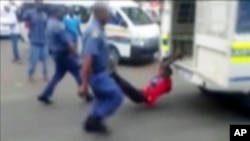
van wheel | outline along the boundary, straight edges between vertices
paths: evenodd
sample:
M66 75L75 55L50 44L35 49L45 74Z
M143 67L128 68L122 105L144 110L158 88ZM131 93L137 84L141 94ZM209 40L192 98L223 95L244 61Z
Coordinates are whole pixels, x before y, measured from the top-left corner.
M113 60L115 64L119 64L120 62L120 56L119 52L115 47L111 45L110 48L110 53L112 60L112 62Z
M215 91L211 90L208 89L203 86L200 86L199 88L200 92L206 96L212 96L217 98L218 99L222 99L220 98L226 99L224 98L229 97L234 98L234 102L238 101L241 105L249 110L250 110L250 93L249 91L248 95L244 94L241 92L232 92L232 93L231 97L230 95L224 95L230 93L230 92Z
M201 93L204 94L208 94L213 93L213 92L207 89L203 86L200 86L198 87Z
M245 99L245 103L246 107L250 110L250 91L249 93L246 97Z

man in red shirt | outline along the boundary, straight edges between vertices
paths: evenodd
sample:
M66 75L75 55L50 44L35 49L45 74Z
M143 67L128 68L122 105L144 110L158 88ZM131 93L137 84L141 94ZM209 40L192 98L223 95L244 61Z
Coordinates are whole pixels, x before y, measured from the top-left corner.
M154 105L160 97L168 93L172 90L172 80L171 75L172 77L172 71L170 67L171 64L177 59L181 57L181 56L182 55L179 54L166 58L163 59L160 65L158 74L152 78L150 82L140 90L136 88L133 86L118 74L115 71L111 74L115 81L117 82L124 93L129 99L135 103L140 104L144 103L148 106L150 107Z

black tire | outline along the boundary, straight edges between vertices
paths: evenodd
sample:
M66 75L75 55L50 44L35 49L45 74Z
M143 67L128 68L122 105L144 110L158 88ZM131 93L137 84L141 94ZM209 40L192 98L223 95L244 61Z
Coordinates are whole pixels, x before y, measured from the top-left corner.
M213 93L213 92L209 90L202 86L200 86L198 87L201 93L204 94L208 94Z
M110 53L111 57L115 64L119 64L120 63L120 59L121 59L119 51L117 50L115 46L111 45L109 46L110 48Z
M225 96L228 97L233 97L230 99L233 99L233 102L238 102L246 108L250 110L250 91L248 95L244 94L241 92L231 92L233 94L231 96L227 95L229 92L230 94L230 92L216 91L206 89L204 86L200 86L199 89L201 93L211 97L212 95L212 97L216 97L216 99L226 98L225 97Z
M243 102L248 109L250 110L250 91L249 94L245 96Z

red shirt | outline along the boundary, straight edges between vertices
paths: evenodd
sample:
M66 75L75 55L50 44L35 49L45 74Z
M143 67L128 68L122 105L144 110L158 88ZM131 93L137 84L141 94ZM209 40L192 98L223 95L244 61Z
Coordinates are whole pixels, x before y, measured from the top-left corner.
M142 91L145 96L147 100L147 105L149 106L153 106L155 103L159 98L161 96L171 91L172 89L172 78L170 77L166 78L160 77L158 77L158 80L153 84L151 83L145 86Z

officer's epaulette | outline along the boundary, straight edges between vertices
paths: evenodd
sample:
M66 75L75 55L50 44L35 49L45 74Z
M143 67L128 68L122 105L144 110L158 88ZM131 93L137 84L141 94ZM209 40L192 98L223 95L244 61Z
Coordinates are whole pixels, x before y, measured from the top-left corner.
M97 38L99 35L99 31L97 30L93 30L91 34L91 35L93 38Z

